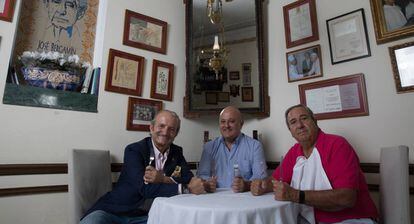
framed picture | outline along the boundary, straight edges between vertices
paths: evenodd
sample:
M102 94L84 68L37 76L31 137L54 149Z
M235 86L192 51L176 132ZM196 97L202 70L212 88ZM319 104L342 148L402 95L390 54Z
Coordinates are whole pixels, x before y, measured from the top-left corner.
M239 71L230 71L229 74L229 79L232 80L238 80L240 79L240 75Z
M242 87L242 101L253 101L253 87Z
M248 86L251 85L252 68L252 64L250 63L242 63L243 80L243 84L244 86Z
M105 90L115 92L137 96L141 96L142 88L142 84L144 64L145 59L143 57L112 49L110 49L109 52L108 65L106 81Z
M356 74L337 78L299 85L300 103L306 105L315 113L315 118L319 120L324 119L340 118L344 117L365 116L369 115L365 83L363 74Z
M371 54L368 37L366 26L364 10L363 8L332 18L326 21L328 33L329 44L330 48L331 62L333 64L344 62L371 56Z
M134 47L156 52L166 54L167 30L167 23L163 21L128 10L126 10L125 17L124 25L123 44Z
M414 14L412 9L414 6L414 2L410 1L392 1L374 0L370 0L371 8L373 19L376 37L377 44L380 44L404 38L414 35Z
M206 105L207 104L212 104L216 105L218 101L217 98L217 92L205 92Z
M127 130L142 131L149 131L150 122L153 120L158 111L162 110L162 101L158 101L152 100L129 97L128 105L127 122Z
M389 46L389 51L390 55L394 78L396 86L397 93L401 93L412 92L414 91L414 62L413 64L414 58L414 42L406 43L390 47Z
M217 95L217 101L220 102L230 102L230 93L228 92L218 92Z
M174 69L174 65L166 62L159 61L154 59L153 62L152 69L152 73L151 92L150 94L151 98L160 99L165 100L172 101L173 81Z
M14 8L16 1L17 0L0 0L0 20L2 20L6 21L11 22L13 17L14 12Z
M317 20L316 5L315 0L303 0L299 1L296 1L283 7L285 30L286 44L287 48L290 48L296 46L314 41L319 40L318 25Z
M288 82L292 82L307 79L319 77L323 75L321 52L320 45L315 45L313 46L286 53L287 74L288 78Z

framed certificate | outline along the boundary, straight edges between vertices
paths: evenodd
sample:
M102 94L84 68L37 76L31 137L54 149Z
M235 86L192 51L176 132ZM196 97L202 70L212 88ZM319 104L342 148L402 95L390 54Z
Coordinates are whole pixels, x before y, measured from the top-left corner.
M357 10L332 18L326 21L327 26L330 50L331 58L331 63L334 64L345 62L362 58L371 56L371 54L368 37L366 29L366 24L365 20L364 9L362 8Z
M306 105L314 112L316 119L320 120L346 117L365 116L369 115L365 83L363 74L356 74L347 76L299 85L300 103Z
M296 46L314 41L319 40L318 26L317 22L316 5L315 0L303 0L294 2L283 7L284 20L285 28L286 44L287 48L290 48Z
M414 92L414 63L413 65L414 57L414 42L406 43L390 47L389 46L389 51L390 55L394 78L396 86L397 92L398 93Z

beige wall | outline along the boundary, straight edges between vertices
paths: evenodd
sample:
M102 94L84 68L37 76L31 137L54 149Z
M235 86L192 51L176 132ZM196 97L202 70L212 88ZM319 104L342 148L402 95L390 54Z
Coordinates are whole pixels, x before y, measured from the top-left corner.
M318 122L323 130L345 136L355 148L362 162L379 162L380 147L402 144L407 145L411 148L410 163L414 163L412 149L414 145L413 134L414 120L412 116L414 105L414 93L396 94L387 47L414 40L410 38L381 45L376 44L369 1L351 0L317 0L318 21L320 40L318 41L287 50L285 46L282 6L293 1L284 1L267 0L268 53L269 93L271 100L271 117L263 119L247 118L244 128L245 133L251 135L252 130L257 129L261 135L268 160L276 160L287 151L294 142L284 124L283 113L286 108L299 102L298 84L358 73L365 73L370 116L327 120ZM152 58L175 64L175 73L173 102L164 102L165 108L176 111L182 115L182 101L185 91L185 45L184 6L182 0L144 0L138 1L120 0L114 1L100 0L107 12L106 21L100 24L104 35L100 35L103 39L98 41L95 65L102 65L101 81L98 106L99 113L90 113L8 105L0 104L0 164L11 163L62 163L67 161L67 150L74 148L110 149L116 162L122 161L124 146L148 135L149 133L126 131L125 124L128 96L104 91L104 84L106 76L106 64L109 47L146 57L143 98L149 98ZM331 66L325 20L359 8L365 8L369 39L372 53L371 57ZM31 196L0 198L0 223L6 223L56 223L66 223L66 194L51 194ZM125 8L168 22L168 46L166 55L138 49L122 45L123 23ZM317 44L321 44L324 77L298 82L288 83L286 73L285 52ZM203 131L208 129L213 136L219 135L215 115L195 120L183 119L181 132L175 142L184 147L185 155L189 161L197 161L201 154ZM0 36L2 36L0 47L0 98L2 98L6 79L7 66L12 46L18 12L11 23L0 21ZM27 180L0 177L0 186L26 185L39 185L46 183L35 179L26 184Z

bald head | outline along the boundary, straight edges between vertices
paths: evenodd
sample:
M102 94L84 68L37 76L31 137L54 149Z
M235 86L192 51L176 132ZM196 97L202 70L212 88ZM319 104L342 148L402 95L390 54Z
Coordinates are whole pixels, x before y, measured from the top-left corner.
M224 138L226 142L232 142L240 135L242 126L243 126L243 120L241 112L236 107L232 106L228 106L221 111L219 120L220 130L221 133Z

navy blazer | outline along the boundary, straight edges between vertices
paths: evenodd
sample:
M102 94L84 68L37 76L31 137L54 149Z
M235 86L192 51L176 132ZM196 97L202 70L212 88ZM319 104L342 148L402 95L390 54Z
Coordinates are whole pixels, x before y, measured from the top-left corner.
M174 144L170 144L170 150L164 166L164 172L166 176L171 176L176 166L181 166L181 177L173 177L177 184L144 184L143 178L146 166L149 164L150 153L153 148L151 137L148 137L140 141L129 145L125 148L124 157L124 161L119 179L112 191L108 192L103 196L86 212L85 216L90 213L96 210L103 210L110 213L118 215L135 216L139 216L143 214L138 208L143 205L146 199L152 199L158 197L169 197L178 194L178 183L188 184L193 176L183 155L181 147Z

